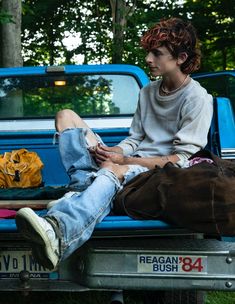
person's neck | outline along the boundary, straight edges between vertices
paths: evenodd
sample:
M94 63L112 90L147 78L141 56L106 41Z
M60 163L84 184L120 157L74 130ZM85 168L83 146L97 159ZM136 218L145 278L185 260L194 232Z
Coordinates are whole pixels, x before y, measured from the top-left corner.
M181 73L176 75L169 77L171 76L166 76L162 78L162 81L160 89L162 94L167 95L173 94L182 88L188 83L189 79L189 75Z

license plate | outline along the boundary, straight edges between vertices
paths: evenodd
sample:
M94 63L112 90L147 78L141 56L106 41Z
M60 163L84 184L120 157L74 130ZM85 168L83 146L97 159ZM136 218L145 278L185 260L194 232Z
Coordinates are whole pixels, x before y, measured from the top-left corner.
M0 279L9 278L18 278L21 271L28 271L30 275L30 278L35 279L58 279L58 273L54 272L51 272L47 269L38 264L33 257L30 250L20 250L0 250Z
M207 274L207 256L202 256L180 255L137 255L137 272L141 273L164 274L185 274L183 275L192 274Z

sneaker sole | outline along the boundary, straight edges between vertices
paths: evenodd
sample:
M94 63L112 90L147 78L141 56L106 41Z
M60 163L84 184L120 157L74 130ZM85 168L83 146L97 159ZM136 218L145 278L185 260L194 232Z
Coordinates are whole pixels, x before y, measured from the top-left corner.
M52 246L51 248L50 240L39 222L36 214L29 208L23 208L18 211L16 215L16 224L19 231L23 236L26 239L32 244L33 254L35 258L39 263L39 264L50 270L54 270L58 262L58 256L54 252Z

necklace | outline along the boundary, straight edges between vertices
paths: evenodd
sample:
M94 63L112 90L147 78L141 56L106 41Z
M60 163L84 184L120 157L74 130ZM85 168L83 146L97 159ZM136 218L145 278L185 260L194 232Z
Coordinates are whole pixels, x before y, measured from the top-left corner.
M187 79L188 79L189 75L187 75L182 83L181 83L179 87L175 89L170 91L164 88L162 84L162 83L161 81L160 89L163 94L168 95L173 94L180 90L184 85L185 84Z

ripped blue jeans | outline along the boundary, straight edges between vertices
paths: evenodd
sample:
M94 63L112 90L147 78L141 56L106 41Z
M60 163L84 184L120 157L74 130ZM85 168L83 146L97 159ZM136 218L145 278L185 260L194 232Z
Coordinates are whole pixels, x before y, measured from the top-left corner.
M59 136L59 148L63 164L70 178L70 187L75 191L70 194L65 194L48 212L46 216L56 223L59 228L61 243L61 260L65 259L90 238L96 224L102 221L104 217L108 215L112 208L112 200L117 191L121 189L122 185L137 175L148 170L147 168L137 165L131 165L126 173L124 177L124 181L121 185L116 176L110 171L106 169L100 169L92 158L87 148L86 140L85 136L86 130L77 128L75 129L68 129L62 132Z

